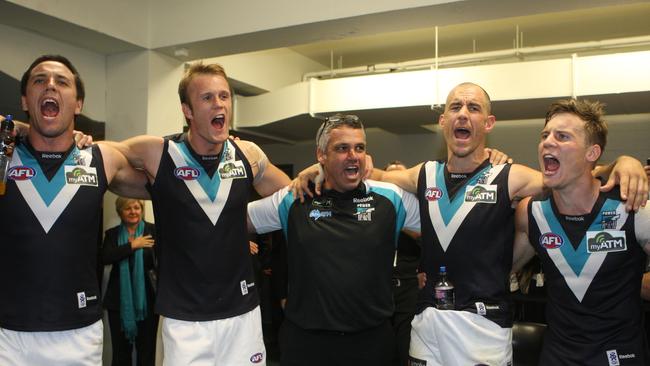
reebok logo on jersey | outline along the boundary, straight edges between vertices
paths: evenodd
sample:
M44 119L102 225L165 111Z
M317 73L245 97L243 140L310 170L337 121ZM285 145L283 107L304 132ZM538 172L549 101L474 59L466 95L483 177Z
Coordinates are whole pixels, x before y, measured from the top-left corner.
M436 187L430 187L426 189L424 194L425 198L429 201L436 201L442 198L443 194L442 190Z
M540 236L539 243L541 246L547 249L555 249L561 247L563 243L563 238L555 233L550 232L544 234Z
M68 166L65 166L65 176L66 184L75 185L94 186L98 186L98 179L95 167Z
M64 156L60 153L41 153L41 158L44 159L60 159Z
M581 222L582 222L585 220L584 216L566 216L564 217L566 221Z
M11 168L10 167L7 177L15 181L19 181L26 180L33 178L36 174L36 172L33 168L25 166L15 166Z
M220 157L220 155L202 155L201 158L204 161L214 161L219 159Z
M184 180L193 180L198 179L200 175L200 171L197 169L192 167L186 166L174 169L174 176L179 179Z
M221 179L235 179L246 178L246 171L242 161L234 161L232 162L221 163L219 166L218 171Z
M475 186L468 186L466 191L465 198L465 202L488 203L496 203L497 199L496 185L477 185Z
M589 253L606 252L626 251L626 237L624 231L618 231L610 230L601 232L587 231L587 250Z
M362 203L369 202L374 200L373 196L367 196L369 197L359 198L353 198L353 203Z
M330 211L323 211L316 209L312 210L311 210L309 214L309 218L313 218L315 221L321 218L322 217L332 217L332 212Z

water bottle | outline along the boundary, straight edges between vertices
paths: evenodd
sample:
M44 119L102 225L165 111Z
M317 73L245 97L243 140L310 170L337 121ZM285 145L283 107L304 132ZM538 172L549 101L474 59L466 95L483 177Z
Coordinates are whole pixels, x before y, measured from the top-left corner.
M454 286L447 278L446 266L440 266L439 279L436 283L434 287L435 291L435 304L437 309L444 310L455 310L455 301Z
M14 127L14 123L11 115L7 115L5 119L0 124L0 195L4 195L6 190L6 185L8 169L11 161L10 146L13 142L13 138L11 135Z

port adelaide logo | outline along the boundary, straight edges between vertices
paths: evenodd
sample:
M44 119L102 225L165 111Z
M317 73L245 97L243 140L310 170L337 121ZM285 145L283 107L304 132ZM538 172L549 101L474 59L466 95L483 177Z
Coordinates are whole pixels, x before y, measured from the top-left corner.
M589 253L608 252L613 252L624 251L627 249L625 231L609 230L607 231L599 231L601 232L591 231L587 231L587 250Z
M602 216L601 227L603 230L612 229L616 229L618 221L620 218L620 214L619 214L615 211L603 211Z
M95 167L68 166L65 166L65 176L66 184L75 185L94 186L98 186L98 179Z
M496 185L477 185L475 186L468 186L466 191L465 198L465 202L488 203L497 203L497 196Z
M372 221L372 213L375 209L373 206L373 202L374 200L372 196L368 196L361 198L353 198L353 203L356 203L356 209L355 216L357 216L358 221Z

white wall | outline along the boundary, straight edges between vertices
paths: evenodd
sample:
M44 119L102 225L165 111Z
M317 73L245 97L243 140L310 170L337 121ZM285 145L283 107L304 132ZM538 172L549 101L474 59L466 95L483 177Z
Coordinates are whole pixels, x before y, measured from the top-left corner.
M158 0L152 2L151 12L152 16L152 47L161 47L181 43L255 32L356 16L444 3L453 3L461 0L404 0L397 2L389 0L357 1L337 0L326 2L318 0L284 0L268 1L264 0L230 1L226 3L222 1L204 0L179 1L175 0Z
M106 96L108 112L106 128L106 139L120 141L135 136L144 134L163 136L182 131L184 121L177 92L178 85L183 73L183 66L181 62L153 51L136 51L113 55L107 57L107 87ZM114 204L115 196L110 192L106 194L104 211L106 228L119 224L119 218L115 215ZM145 213L148 221L154 221L151 205L147 203Z
M398 135L374 128L366 129L368 152L373 156L373 162L377 167L381 168L391 160L400 160L410 167L424 160L444 158L446 151L441 134ZM275 144L261 145L262 148L274 164L294 164L294 174L316 162L315 144L312 140L294 145Z
M298 2L291 0L280 0L271 2L263 0L238 1L191 0L187 1L167 0L76 0L54 1L32 0L6 0L10 2L98 32L148 48L156 48L175 44L248 33L347 17L460 1L461 0L405 0L398 2L387 0L359 1L333 0L326 4L317 0L305 0Z
M86 94L85 103L82 113L95 120L104 121L106 117L105 92L106 88L105 75L105 59L102 55L61 42L47 38L43 36L0 24L0 48L2 55L0 59L0 70L15 78L19 81L27 67L38 57L44 54L59 54L68 58L78 70L85 84ZM19 90L15 96L19 100Z
M303 74L310 72L326 69L324 66L310 59L287 48L282 48L263 51L251 52L208 59L202 61L207 64L212 63L217 63L223 66L227 72L228 78L237 80L267 91L275 90L301 81Z
M511 100L534 98L559 98L571 95L592 95L647 91L650 84L650 71L647 66L650 61L650 51L590 56L574 59L567 57L537 61L529 61L450 68L438 70L426 70L358 76L296 83L265 94L239 99L236 124L241 127L253 127L302 114L311 113L321 114L342 111L440 104L444 104L447 95L438 91L450 90L459 83L470 80L489 90L492 101Z
M76 0L54 1L30 0L6 0L12 3L81 26L146 48L150 43L149 11L150 3L155 6L156 1L140 0Z

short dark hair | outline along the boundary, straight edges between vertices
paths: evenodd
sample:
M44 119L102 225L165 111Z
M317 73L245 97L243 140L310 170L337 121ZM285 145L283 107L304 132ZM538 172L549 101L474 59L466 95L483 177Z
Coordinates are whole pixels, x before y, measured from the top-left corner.
M338 113L337 114L330 116L323 122L318 130L316 137L316 144L318 149L325 153L330 136L331 130L345 126L354 129L361 129L365 137L365 130L363 124L357 115L345 115Z
M76 88L77 100L84 101L85 97L85 89L84 84L77 70L71 62L66 57L59 55L43 55L34 60L33 62L25 72L21 79L21 84L20 89L22 97L26 95L27 84L32 71L35 67L41 63L49 61L57 62L62 64L70 70L74 76L74 80Z
M552 103L546 114L545 121L545 125L555 116L562 113L567 113L575 115L585 122L585 128L588 145L595 144L600 146L602 152L604 152L607 140L608 128L607 124L604 119L604 104L598 101L592 102L588 100L566 99Z

